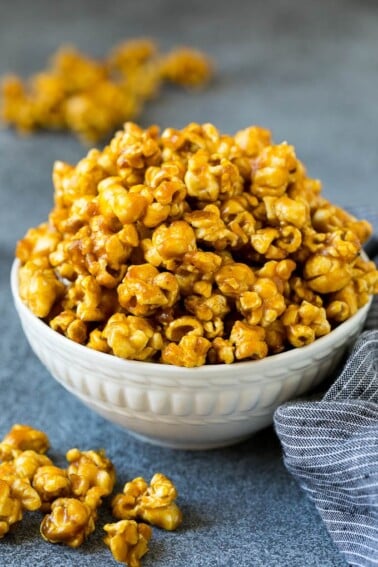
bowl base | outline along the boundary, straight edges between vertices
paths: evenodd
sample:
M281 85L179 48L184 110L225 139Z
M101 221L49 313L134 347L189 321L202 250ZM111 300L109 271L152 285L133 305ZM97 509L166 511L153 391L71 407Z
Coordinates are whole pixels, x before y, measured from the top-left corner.
M136 433L128 429L127 428L127 433L139 440L153 445L176 450L188 450L201 451L221 448L235 445L244 441L251 437L253 433L243 435L239 437L226 440L210 442L206 441L202 443L197 441L193 441L166 440L156 439Z

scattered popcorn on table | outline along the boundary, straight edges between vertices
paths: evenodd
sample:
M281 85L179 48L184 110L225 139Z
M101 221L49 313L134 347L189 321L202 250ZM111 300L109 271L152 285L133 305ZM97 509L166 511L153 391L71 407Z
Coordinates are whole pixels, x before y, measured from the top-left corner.
M187 48L178 48L165 55L159 52L155 43L147 39L137 39L125 42L112 50L108 56L101 60L92 59L69 47L59 49L52 58L47 69L33 76L26 83L16 76L5 77L2 82L2 105L0 109L0 116L5 123L16 128L19 132L31 132L41 128L53 130L71 130L86 142L96 142L110 134L124 122L139 115L145 102L157 95L163 82L169 82L186 87L204 85L212 75L212 67L208 59L203 53Z
M46 434L27 425L15 424L0 442L0 540L8 533L14 524L22 521L24 511L39 511L45 513L40 525L40 534L45 541L54 544L63 544L73 548L79 547L95 531L99 508L103 503L103 498L112 494L116 479L114 464L107 458L104 450L81 451L75 447L66 452L67 468L57 467L44 453L50 445ZM152 529L146 522L169 531L177 529L182 521L182 512L176 503L177 491L172 481L161 473L156 473L149 484L140 476L126 483L123 492L114 496L111 504L114 517L121 521L106 524L103 529L108 533L103 540L110 549L115 560L131 567L140 567L140 560L147 552Z
M57 161L54 167L55 202L47 222L29 230L17 246L16 254L20 261L19 280L20 296L33 313L66 337L90 348L126 359L155 362L189 367L256 359L308 344L326 334L357 311L378 289L378 272L374 265L360 256L362 246L371 233L370 225L327 201L321 194L321 182L308 177L292 146L284 142L275 146L268 130L253 125L231 136L222 134L211 124L190 124L182 129L150 127L145 130L128 121L102 151L93 149L74 166ZM114 52L111 59L119 71L133 69L132 56L137 58L136 67L154 52L151 43L133 43L130 57L126 46ZM87 71L92 80L101 75L99 67L90 65Z

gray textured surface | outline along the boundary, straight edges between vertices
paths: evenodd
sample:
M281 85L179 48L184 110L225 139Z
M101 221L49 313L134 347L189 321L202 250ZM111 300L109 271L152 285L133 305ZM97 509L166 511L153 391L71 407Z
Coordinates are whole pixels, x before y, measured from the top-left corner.
M323 179L325 194L333 201L346 205L378 206L377 180L378 68L378 3L365 0L300 3L294 0L250 2L240 0L212 2L144 1L75 1L0 1L0 75L10 71L29 73L41 69L47 56L61 43L71 42L90 53L100 55L118 40L140 35L157 37L166 49L183 42L206 50L218 61L218 79L209 90L191 95L172 90L146 108L141 123L181 126L190 121L211 121L229 133L255 122L271 128L277 141L285 139L294 144L312 175ZM286 567L338 567L344 565L314 508L283 468L279 443L270 428L238 446L210 452L176 452L143 444L91 413L53 381L28 348L15 315L10 296L8 278L15 243L28 227L44 220L52 202L51 167L55 158L75 162L85 151L70 135L42 134L25 140L6 130L0 134L0 436L15 422L31 423L50 434L54 458L63 463L65 450L75 445L85 448L106 447L118 470L120 482L141 474L149 477L158 469L170 475L177 483L185 519L182 529L174 534L155 532L150 552L143 561L143 566ZM76 551L43 543L38 534L38 514L32 514L0 544L0 564L15 566L116 565L101 542L101 526L83 547Z

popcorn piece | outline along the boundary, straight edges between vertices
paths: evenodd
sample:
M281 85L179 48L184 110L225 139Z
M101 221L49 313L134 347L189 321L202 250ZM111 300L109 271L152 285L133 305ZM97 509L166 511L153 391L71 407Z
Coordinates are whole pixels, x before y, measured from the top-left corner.
M319 293L328 293L337 291L341 289L350 282L353 272L353 265L356 259L360 249L360 243L356 236L350 231L338 230L327 236L324 242L313 255L309 257L305 264L303 273L309 287L313 290Z
M277 319L286 309L286 304L283 295L279 292L275 283L272 279L268 278L259 277L253 285L251 291L246 291L242 293L236 303L238 309L251 325L259 325L265 327Z
M235 356L234 352L235 348L233 344L228 340L220 337L216 337L212 342L212 347L209 353L209 357L212 363L221 363L230 364L235 361Z
M31 481L39 468L43 466L47 466L52 465L52 462L46 455L38 453L32 450L25 450L15 457L11 464L13 469L16 476L21 478L25 478ZM4 463L0 465L0 478L1 476L1 469Z
M67 452L66 457L69 464L67 471L69 480L70 478L72 494L78 497L85 497L89 490L96 489L92 493L96 492L100 498L109 495L112 491L116 480L114 467L110 460L106 457L104 451L92 451L81 452L78 448L73 448Z
M40 532L44 540L53 543L62 543L74 548L79 547L83 542L95 529L95 516L92 508L86 503L74 498L58 498L51 504L51 512L43 518L40 528Z
M141 519L149 523L170 531L175 530L182 523L182 513L175 501L177 497L177 491L171 480L161 473L157 473L152 477L149 488L141 495L139 503L139 515Z
M125 484L124 489L122 494L118 494L113 498L112 505L113 515L118 519L124 520L139 519L167 530L171 531L176 529L181 524L182 518L182 514L175 501L177 497L177 491L171 480L161 473L156 473L152 478L149 486L142 477L138 477L132 481Z
M48 223L43 223L37 227L29 229L24 238L17 243L16 252L16 256L24 263L33 258L39 257L43 257L54 251L62 236L52 227L50 227Z
M312 224L316 231L323 233L334 232L335 230L342 229L351 230L357 237L361 243L364 243L372 233L372 227L367 221L359 220L348 212L328 202L327 200L323 199L321 204L316 209L312 217Z
M124 485L123 492L115 495L112 500L112 512L115 518L120 519L136 519L138 516L138 503L141 497L148 489L148 484L143 477L137 477Z
M216 250L222 250L229 246L235 246L238 242L238 238L235 233L228 229L221 217L219 208L215 204L210 204L205 206L202 210L198 210L185 214L185 220L194 228L196 239L206 244L211 246Z
M130 266L122 282L118 287L119 303L129 312L138 316L147 316L151 315L160 307L171 307L177 301L179 290L179 286L175 276L168 272L159 273L157 269L147 263L142 265Z
M223 319L230 310L227 300L222 294L214 293L209 298L205 298L194 295L189 296L185 300L185 306L189 312L193 313L200 321L211 321L219 318Z
M227 297L238 298L240 294L251 289L255 281L255 276L252 270L246 264L240 263L229 263L219 269L215 276L215 280L222 294Z
M290 181L295 178L297 166L296 158L293 146L290 146L285 142L279 145L274 145L263 148L261 152L255 160L251 191L255 195L261 197L271 196L278 197L284 194Z
M166 327L165 332L166 337L170 340L175 342L179 342L184 336L203 336L203 327L201 323L195 317L187 316L183 316L173 321Z
M241 321L236 321L231 331L230 338L231 344L235 345L235 357L239 360L247 358L258 359L263 358L267 355L268 349L265 339L265 332L262 327L254 326L248 324Z
M104 539L105 544L109 547L115 560L131 567L141 567L140 559L148 552L148 543L151 537L152 533L151 527L143 523L138 523L132 520L122 520L118 522L105 524L104 529L107 533Z
M52 329L63 334L68 338L80 344L84 344L86 342L87 334L87 327L85 323L80 319L76 315L72 310L65 310L58 314L57 316L50 320L50 325Z
M27 479L17 478L16 476L12 481L8 481L11 487L11 494L16 498L20 500L23 509L27 510L32 511L38 510L41 506L41 500L37 491L32 487Z
M186 253L196 250L196 244L195 233L188 223L184 221L174 221L170 226L162 225L155 230L152 237L152 245L155 249L163 264L165 264L170 260L183 258Z
M289 198L286 194L280 197L268 197L270 196L263 197L263 201L266 207L267 217L269 221L279 225L293 225L299 229L309 224L310 223L309 208L307 202L303 199L298 198L296 199Z
M2 444L12 447L14 449L22 451L31 450L42 454L46 452L49 446L49 440L46 434L28 425L20 424L15 424L5 436L2 441Z
M173 364L178 366L191 367L201 366L201 365L205 364L206 356L211 344L207 339L201 336L191 335L189 334L182 337L178 344L174 343L169 343L162 351L162 362L168 364Z
M17 522L22 520L24 510L36 511L41 505L41 501L37 493L30 485L28 479L21 479L11 475L7 477L0 475L0 538L4 536L9 530L11 526Z
M11 526L22 519L22 508L20 500L11 496L11 489L8 483L4 480L0 479L0 538L2 538L9 530Z
M127 316L121 313L115 313L108 321L104 329L103 334L112 350L115 355L123 358L135 360L145 360L151 358L155 353L157 349L154 345L154 341L158 341L159 337L147 320L141 317Z
M285 350L286 342L286 331L281 319L277 319L265 327L265 340L268 347L269 353L276 354L281 352Z
M26 302L31 310L36 316L41 317L47 316L57 299L61 296L64 291L64 286L57 278L53 270L39 265L34 261L29 260L25 265L20 268L19 275L19 290L21 298Z
M38 468L34 475L32 484L34 489L36 490L40 497L42 502L42 510L46 512L50 510L54 501L59 498L69 496L71 493L71 483L66 470L65 470L53 465L46 465Z
M185 86L194 87L202 85L209 80L212 74L212 66L209 59L204 56L201 52L187 48L180 48L163 57L161 64L160 71L162 77L176 84Z
M211 155L206 151L201 149L188 159L188 170L185 175L185 182L189 196L194 197L202 201L213 202L219 198L232 197L241 194L243 190L243 180L237 167L225 158L221 158L217 164L209 163L211 159Z
M315 306L304 300L300 306L294 305L289 305L282 317L282 321L287 330L287 337L289 341L293 346L298 347L304 346L314 341L318 337L328 334L331 328L326 316L326 312L324 308Z

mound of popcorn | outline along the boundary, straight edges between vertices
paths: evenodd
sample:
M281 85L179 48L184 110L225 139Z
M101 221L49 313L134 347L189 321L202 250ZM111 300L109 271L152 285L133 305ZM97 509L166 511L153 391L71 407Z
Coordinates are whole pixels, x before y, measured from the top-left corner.
M51 442L44 432L24 424L15 424L0 442L0 540L22 520L25 511L39 511L44 514L40 526L40 534L46 542L77 548L95 531L98 512L104 498L112 494L117 479L113 463L107 458L104 450L81 451L75 447L66 452L67 468L57 467L46 454ZM115 494L111 501L112 514L118 521L102 526L105 532L104 541L109 548L115 560L131 567L140 567L140 560L147 552L153 526L169 531L177 530L182 521L182 513L176 502L178 494L174 483L162 473L155 473L148 484L142 476L125 483L122 493Z
M73 47L63 47L56 52L47 68L25 81L16 76L8 76L2 81L0 116L5 123L24 133L43 128L51 130L71 130L86 142L96 142L111 134L127 120L133 119L139 115L145 102L157 95L163 83L173 83L188 88L201 86L209 80L212 74L212 65L208 57L202 53L191 48L179 47L166 54L160 52L155 42L149 39L134 39L120 44L113 49L102 59L95 59L86 56Z
M274 144L268 130L254 125L231 136L222 134L211 124L190 124L182 129L150 127L145 129L128 122L102 151L93 149L74 166L56 161L54 168L55 203L47 222L29 230L17 246L16 254L20 261L19 289L22 300L55 331L89 348L130 360L147 361L189 367L258 359L290 349L308 345L350 317L378 291L378 274L374 263L361 257L361 247L371 234L371 226L322 197L320 182L307 176L304 166L296 156L294 147L286 142Z

